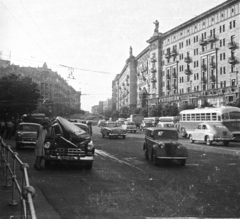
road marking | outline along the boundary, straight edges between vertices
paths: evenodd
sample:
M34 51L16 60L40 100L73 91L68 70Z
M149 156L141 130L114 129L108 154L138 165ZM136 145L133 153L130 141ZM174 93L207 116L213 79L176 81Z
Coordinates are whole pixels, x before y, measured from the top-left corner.
M129 163L125 161L121 160L106 152L98 149L95 149L95 154L98 155L99 155L110 158L114 160L119 162L120 163L125 164L132 167L144 172L143 170L133 165L132 165Z

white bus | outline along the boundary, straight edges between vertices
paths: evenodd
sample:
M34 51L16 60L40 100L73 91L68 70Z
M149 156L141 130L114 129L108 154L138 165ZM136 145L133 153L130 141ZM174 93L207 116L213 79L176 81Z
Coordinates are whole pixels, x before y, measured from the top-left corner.
M184 110L180 112L180 130L181 134L183 137L187 137L196 129L198 124L202 122L214 123L215 124L217 123L226 126L233 135L235 138L235 140L240 141L240 108L236 107L226 106L221 106L223 107L213 108L199 108L187 110Z

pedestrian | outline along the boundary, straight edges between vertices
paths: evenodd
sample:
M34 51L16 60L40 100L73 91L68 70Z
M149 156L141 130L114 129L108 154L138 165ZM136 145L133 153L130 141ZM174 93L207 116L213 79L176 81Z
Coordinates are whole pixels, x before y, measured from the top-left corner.
M5 122L2 120L0 123L0 135L3 136L5 131Z
M7 130L6 134L5 139L11 139L12 134L14 125L12 121L8 120L6 123L6 132Z
M37 134L37 139L35 149L35 154L36 158L35 162L34 167L36 170L40 170L44 168L41 165L41 164L44 154L44 143L46 136L48 132L48 127L49 129L50 125L48 122L43 122L41 126L39 128Z

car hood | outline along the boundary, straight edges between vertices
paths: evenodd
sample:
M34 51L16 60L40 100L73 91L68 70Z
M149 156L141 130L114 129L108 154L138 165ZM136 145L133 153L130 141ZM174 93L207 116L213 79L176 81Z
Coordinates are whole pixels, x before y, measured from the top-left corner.
M69 142L69 146L73 144L77 145L79 143L89 143L91 140L91 136L86 132L72 123L65 119L61 117L57 117L56 120L61 127L63 131L63 133L62 140L63 138L67 141L65 142Z
M22 137L25 138L35 138L36 140L37 136L37 132L35 131L18 131L17 134Z

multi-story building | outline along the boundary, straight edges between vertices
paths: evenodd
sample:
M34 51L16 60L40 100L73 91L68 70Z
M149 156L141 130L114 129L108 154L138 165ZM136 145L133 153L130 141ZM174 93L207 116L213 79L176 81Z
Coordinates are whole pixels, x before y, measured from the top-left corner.
M43 64L43 67L34 68L32 67L20 67L16 65L11 65L9 61L0 60L1 66L0 66L3 70L8 68L8 71L1 71L1 77L6 73L10 73L11 72L19 75L23 77L28 77L32 78L32 81L38 84L39 90L40 90L41 98L39 101L39 106L47 102L51 103L51 105L61 104L66 106L66 108L72 108L70 109L80 110L80 99L81 93L77 91L67 84L67 83L58 73L53 71L47 67L46 63Z
M103 101L103 111L113 110L112 109L112 99L108 99L105 101Z
M206 102L218 106L234 101L240 97L239 84L240 86L240 69L239 65L240 57L240 4L239 0L229 0L204 13L172 29L165 33L159 33L158 28L158 21L155 22L155 28L153 36L147 41L149 44L134 60L136 68L131 70L137 74L136 82L137 86L134 95L138 94L134 97L137 101L137 106L142 107L165 103L177 103L179 106L185 103L190 103L199 106ZM121 84L124 78L123 70L113 82L113 89L121 92ZM116 98L116 103L117 109L129 105L121 99Z

